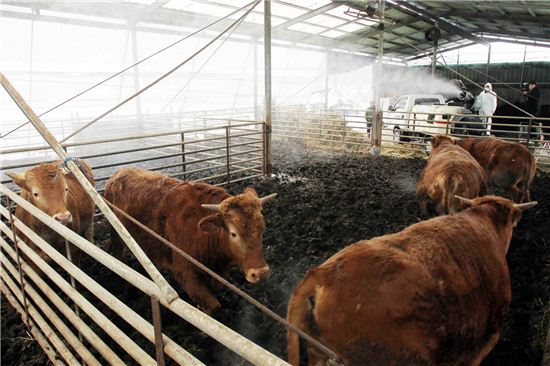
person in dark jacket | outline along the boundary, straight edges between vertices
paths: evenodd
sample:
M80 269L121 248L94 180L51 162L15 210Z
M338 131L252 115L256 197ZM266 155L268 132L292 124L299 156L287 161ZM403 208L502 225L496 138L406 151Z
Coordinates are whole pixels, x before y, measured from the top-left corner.
M526 111L535 117L539 117L541 109L541 96L540 91L535 80L529 82L527 89L523 93L527 97L525 109ZM531 120L529 124L530 126L529 130L533 129L537 134L538 132L540 141L544 140L544 136L541 132L542 123ZM538 127L532 127L533 124ZM530 135L530 130L528 134Z
M541 98L540 91L535 80L528 83L528 90L522 92L527 96L526 107L526 111L536 117L540 116L541 104Z

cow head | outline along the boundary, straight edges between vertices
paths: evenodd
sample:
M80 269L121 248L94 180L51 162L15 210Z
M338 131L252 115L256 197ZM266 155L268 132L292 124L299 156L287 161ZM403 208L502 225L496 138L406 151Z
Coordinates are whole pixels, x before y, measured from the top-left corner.
M496 196L484 196L472 199L465 198L457 195L455 197L459 199L464 207L478 208L487 212L497 228L503 233L503 235L507 240L505 251L507 252L510 239L512 234L512 230L517 224L521 218L522 212L533 207L538 203L535 201L518 204L510 200Z
M432 137L432 148L434 149L444 144L456 144L456 140L449 136L445 135L436 135Z
M6 174L22 189L22 197L64 225L72 223L72 217L67 207L67 197L69 189L65 177L66 173L58 164L50 163L45 163L21 173L10 172Z
M246 188L244 193L227 198L219 204L206 204L200 205L206 209L217 213L204 218L199 223L199 227L204 231L211 233L220 233L223 242L227 243L226 252L231 259L240 266L244 273L247 281L251 283L256 283L270 271L266 263L263 254L262 237L265 225L261 206L277 195L273 194L260 198L252 188Z

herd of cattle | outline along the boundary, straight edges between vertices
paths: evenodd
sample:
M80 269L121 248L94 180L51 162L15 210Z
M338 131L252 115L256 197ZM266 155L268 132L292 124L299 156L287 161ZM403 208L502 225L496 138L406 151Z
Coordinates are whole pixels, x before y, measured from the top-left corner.
M452 364L457 365L479 365L498 341L501 324L511 300L511 288L506 256L513 230L525 209L532 207L529 190L536 168L532 154L522 145L493 139L455 139L445 136L434 136L428 162L417 184L417 197L424 216L441 215L412 225L400 232L370 239L347 246L319 266L311 269L293 291L288 306L287 320L320 341L334 351L344 365ZM261 198L249 187L241 194L230 196L224 189L203 183L183 182L158 173L134 168L124 168L114 174L107 183L104 198L222 276L234 265L241 267L247 281L256 283L270 272L263 255L262 236L265 226L262 208L275 194ZM94 204L72 174L64 171L61 162L40 164L24 173L7 173L21 189L21 196L57 220L92 241ZM120 219L157 267L169 270L178 284L202 311L211 314L221 306L215 295L217 284L185 260L119 214ZM64 248L64 239L18 206L15 215L58 250ZM288 355L291 365L300 364L299 338L295 332L288 331ZM308 365L323 365L329 363L329 357L312 345L307 345ZM112 229L110 252L118 258L122 257L124 244ZM513 200L485 195L488 185L502 187ZM84 161L80 161L81 169L93 184L92 170ZM79 253L74 246L71 251L73 259L78 263Z

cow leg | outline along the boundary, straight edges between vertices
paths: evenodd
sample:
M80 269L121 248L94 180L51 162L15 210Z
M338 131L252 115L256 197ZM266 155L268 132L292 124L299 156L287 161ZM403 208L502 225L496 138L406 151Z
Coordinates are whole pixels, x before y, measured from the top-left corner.
M106 248L108 253L109 251L113 256L119 260L122 260L124 252L125 245L120 237L114 228L111 227L110 231L111 231L109 248Z
M69 243L69 249L71 257L71 262L77 266L78 267L80 267L80 262L81 250L77 247L71 243Z
M531 200L531 198L529 188L529 182L525 180L523 180L517 185L520 187L521 193L521 202L518 203L521 203L526 202L530 202Z
M308 345L307 349L308 357L308 366L325 366L327 363L328 359L324 354L317 350L317 348L313 346Z
M90 242L93 244L94 244L94 225L93 218L90 224L86 230L85 234L85 238Z
M498 341L500 336L500 332L496 332L496 333L492 335L488 342L481 348L478 354L472 361L472 365L474 366L478 366L487 356L492 350L494 348Z
M422 218L428 218L428 206L426 201L424 200L419 200L419 203L421 215Z
M180 285L200 310L210 315L211 314L221 307L221 305L217 298L212 294L206 283L200 279L197 272L191 269L184 269L179 279Z
M523 196L522 192L518 187L514 185L515 186L508 186L506 189L506 193L510 196L513 201L517 203L521 203Z

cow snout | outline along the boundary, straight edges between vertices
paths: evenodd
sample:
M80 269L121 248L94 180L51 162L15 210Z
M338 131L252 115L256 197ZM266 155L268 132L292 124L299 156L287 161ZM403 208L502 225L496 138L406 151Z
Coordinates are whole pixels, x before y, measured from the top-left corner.
M246 271L246 280L251 283L256 283L259 281L269 273L269 268L270 267L267 266L260 268L253 268Z
M59 222L65 225L70 224L72 221L72 216L70 212L66 211L67 212L58 213L53 215L53 218Z

